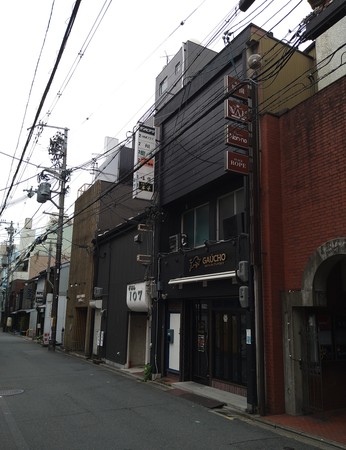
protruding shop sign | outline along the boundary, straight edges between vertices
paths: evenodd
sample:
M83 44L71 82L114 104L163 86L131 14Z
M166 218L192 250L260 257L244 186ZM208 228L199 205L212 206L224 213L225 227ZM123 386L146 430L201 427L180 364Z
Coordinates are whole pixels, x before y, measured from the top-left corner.
M249 109L247 104L237 102L236 100L228 99L225 102L225 118L226 118L241 122L245 122L244 123L249 121Z
M249 174L249 157L246 155L230 151L226 152L225 170L226 170L247 175Z
M149 298L148 291L145 281L140 283L135 283L127 285L127 294L126 299L128 308L132 311L143 312L147 312L149 308Z
M226 144L238 147L245 149L249 149L249 131L246 129L237 127L236 125L228 124L226 127Z
M244 84L239 81L241 80L238 80L230 76L226 76L225 78L225 82L226 92L230 92L233 97L241 98L247 100L249 95L249 91L248 84Z
M133 197L148 200L152 199L154 187L154 160L151 156L155 148L155 128L141 124L136 132L135 137L134 165L137 169L134 174L133 183Z
M248 129L249 113L248 99L249 93L249 89L248 85L230 76L226 76L224 81L226 90L231 97L225 100L225 118L231 120L226 125L226 131L225 144L242 149L242 153L236 151L226 151L225 156L225 170L242 174L249 175L249 160L248 151L250 144L250 134Z

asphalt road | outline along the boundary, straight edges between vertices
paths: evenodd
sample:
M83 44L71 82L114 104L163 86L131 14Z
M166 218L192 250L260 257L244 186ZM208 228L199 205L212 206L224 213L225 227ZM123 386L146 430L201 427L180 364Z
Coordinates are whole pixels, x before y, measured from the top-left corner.
M236 415L221 414L192 402L171 394L168 387L163 387L153 382L146 383L122 374L115 370L57 351L53 352L32 341L0 331L0 450L28 449L33 450L106 450L110 449L133 450L193 449L230 450L309 450L328 447L316 447L298 437L277 433Z

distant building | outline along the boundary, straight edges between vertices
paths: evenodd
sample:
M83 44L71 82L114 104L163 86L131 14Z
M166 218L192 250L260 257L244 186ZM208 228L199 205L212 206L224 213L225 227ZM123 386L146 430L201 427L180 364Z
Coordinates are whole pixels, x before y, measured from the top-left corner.
M180 90L208 63L217 55L217 52L211 50L192 40L188 40L182 44L180 51L169 60L161 72L156 78L155 101L155 105L157 109L160 108L176 94Z

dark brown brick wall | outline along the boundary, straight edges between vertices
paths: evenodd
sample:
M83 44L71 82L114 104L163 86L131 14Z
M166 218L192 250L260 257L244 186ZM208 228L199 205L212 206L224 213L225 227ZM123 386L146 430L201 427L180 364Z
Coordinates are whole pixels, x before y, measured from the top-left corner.
M266 387L267 410L270 414L284 412L283 348L282 342L281 291L301 290L304 269L312 253L326 241L346 235L346 148L344 134L346 127L346 78L344 77L280 117L268 115L261 118L261 216L262 238L263 301Z

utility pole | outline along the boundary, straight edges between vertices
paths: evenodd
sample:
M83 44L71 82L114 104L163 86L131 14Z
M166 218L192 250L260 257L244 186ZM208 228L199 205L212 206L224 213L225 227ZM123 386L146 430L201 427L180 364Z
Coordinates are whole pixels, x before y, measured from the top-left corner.
M52 202L58 209L58 217L56 233L57 233L55 263L54 272L53 293L53 297L51 313L51 332L49 341L48 350L55 350L56 344L57 321L58 311L59 290L62 250L64 211L65 196L67 188L66 184L69 179L70 171L66 168L67 160L67 150L68 128L39 124L42 126L64 131L58 131L54 137L50 139L50 145L48 150L51 157L53 168L45 168L39 176L41 183L36 191L31 188L28 192L28 196L31 197L37 192L37 202L44 203L48 200ZM58 191L51 191L49 181L51 175L60 182ZM58 193L58 203L55 203L51 197L52 192Z
M6 323L7 324L3 323L7 330L8 324L7 326L8 317L10 317L10 307L9 303L10 299L10 281L11 261L13 256L14 242L14 236L15 230L13 225L13 221L9 222L9 227L5 228L8 234L7 257L7 264L6 281L5 296L4 300L5 304L5 316ZM2 224L7 222L1 221Z
M55 350L56 340L56 333L58 309L59 291L61 263L63 231L64 211L64 206L66 190L66 182L69 175L66 170L67 152L67 147L68 129L65 127L63 140L61 143L59 139L55 142L51 139L51 144L50 151L59 158L60 146L62 146L62 152L60 155L61 159L60 180L59 178L60 187L59 192L58 215L57 234L56 251L54 277L53 298L51 316L51 337L48 349Z
M10 298L10 282L11 268L11 264L13 256L13 251L14 247L13 238L15 231L12 220L11 221L9 228L5 228L8 234L7 258L7 269L6 294L5 298L6 306L6 329L7 327L7 322L11 328L12 324L12 319L9 319L9 323L8 321L8 317L10 317L10 304L9 306Z

